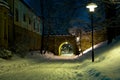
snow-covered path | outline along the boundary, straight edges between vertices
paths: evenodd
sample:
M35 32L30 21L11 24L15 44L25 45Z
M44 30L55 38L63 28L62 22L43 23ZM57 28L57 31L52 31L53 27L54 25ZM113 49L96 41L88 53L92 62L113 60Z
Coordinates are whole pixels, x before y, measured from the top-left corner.
M41 55L38 54L36 57L36 55L30 56L26 58L22 59L18 57L14 57L13 59L9 61L1 59L0 60L0 80L120 80L120 75L119 77L120 71L120 63L119 65L120 57L120 40L116 40L118 41L114 41L113 43L109 45L105 45L101 47L95 49L95 61L93 64L91 61L91 55L89 51L85 54L82 56L78 56L77 58L71 59L55 59L57 58L52 59L52 58ZM50 54L49 56L51 56Z
M59 56L53 55L53 53L47 52L45 53L44 57L51 59L69 59L67 60L72 59L80 58L82 55L89 53L91 53L92 48L91 47L86 50L82 52L84 53L80 53L79 55L70 54L72 55L66 55L68 54ZM99 48L103 46L106 46L107 45L107 41L102 42L100 43L95 45L94 48L94 49Z

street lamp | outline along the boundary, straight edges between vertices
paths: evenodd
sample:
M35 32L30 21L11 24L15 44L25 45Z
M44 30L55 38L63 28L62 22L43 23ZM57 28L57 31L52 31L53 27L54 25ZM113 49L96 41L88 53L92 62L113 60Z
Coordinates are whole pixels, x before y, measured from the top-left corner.
M95 10L96 7L97 9L97 5L94 3L90 3L85 7L88 8L90 13L91 13L91 22L92 34L92 62L94 62L94 46L93 33L93 14Z

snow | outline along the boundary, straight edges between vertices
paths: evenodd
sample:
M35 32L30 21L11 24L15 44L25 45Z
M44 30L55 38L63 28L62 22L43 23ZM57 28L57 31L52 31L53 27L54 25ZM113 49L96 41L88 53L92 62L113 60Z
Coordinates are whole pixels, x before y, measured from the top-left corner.
M83 55L75 56L76 55L68 56L56 56L49 52L44 55L41 55L37 53L31 56L29 55L25 58L20 58L16 56L14 57L10 60L6 60L0 59L0 80L120 80L120 61L120 38L117 38L119 39L112 41L114 42L108 45L106 43L100 43L98 47L97 45L95 48L95 62L92 62L91 59L91 52L89 48L88 51L84 52L84 54Z

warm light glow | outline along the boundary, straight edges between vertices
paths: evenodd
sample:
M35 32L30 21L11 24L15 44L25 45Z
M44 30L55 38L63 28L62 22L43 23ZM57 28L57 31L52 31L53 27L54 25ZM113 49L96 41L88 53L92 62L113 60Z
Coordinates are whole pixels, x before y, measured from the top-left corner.
M65 42L65 44L68 44L68 42Z
M76 42L79 42L80 41L80 37L76 37Z
M59 55L61 55L61 48L64 44L68 44L68 42L63 42L59 47Z
M90 12L94 12L95 10L96 7L97 9L97 5L94 3L90 3L85 7L88 8Z
M68 56L72 56L74 53L73 46L68 42L62 42L64 43L60 44L59 49L58 48L59 54L57 55Z

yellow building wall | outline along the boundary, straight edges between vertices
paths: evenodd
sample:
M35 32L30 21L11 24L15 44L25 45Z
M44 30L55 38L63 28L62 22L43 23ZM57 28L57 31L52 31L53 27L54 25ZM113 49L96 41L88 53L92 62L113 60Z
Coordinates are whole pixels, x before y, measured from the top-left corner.
M41 33L43 33L39 30L35 30L38 29L37 27L42 27L41 24L40 19L34 12L19 0L14 0L14 7L13 4L13 0L9 0L7 1L9 6L8 8L4 6L0 6L0 47L8 48L12 47L18 43L22 43L21 42L25 44L26 45L27 43L27 45L30 50L37 50L41 48ZM15 17L16 19L15 9L18 9L19 15L18 14L19 18L19 21L16 21ZM23 16L24 12L26 15L26 21L23 21ZM31 18L31 24L29 24L29 18ZM36 24L34 27L34 20L36 23ZM38 24L39 22L39 26L37 26ZM36 29L34 29L35 26ZM14 13L14 15L12 14ZM13 11L14 9L14 12ZM42 28L39 28L40 29Z
M39 50L41 47L40 48L41 44L41 35L40 35L36 33L26 29L19 26L15 25L15 43L18 44L20 43L28 46L29 50Z
M8 15L9 11L8 8L4 7L5 6L0 6L0 47L4 47L7 48L8 46Z

